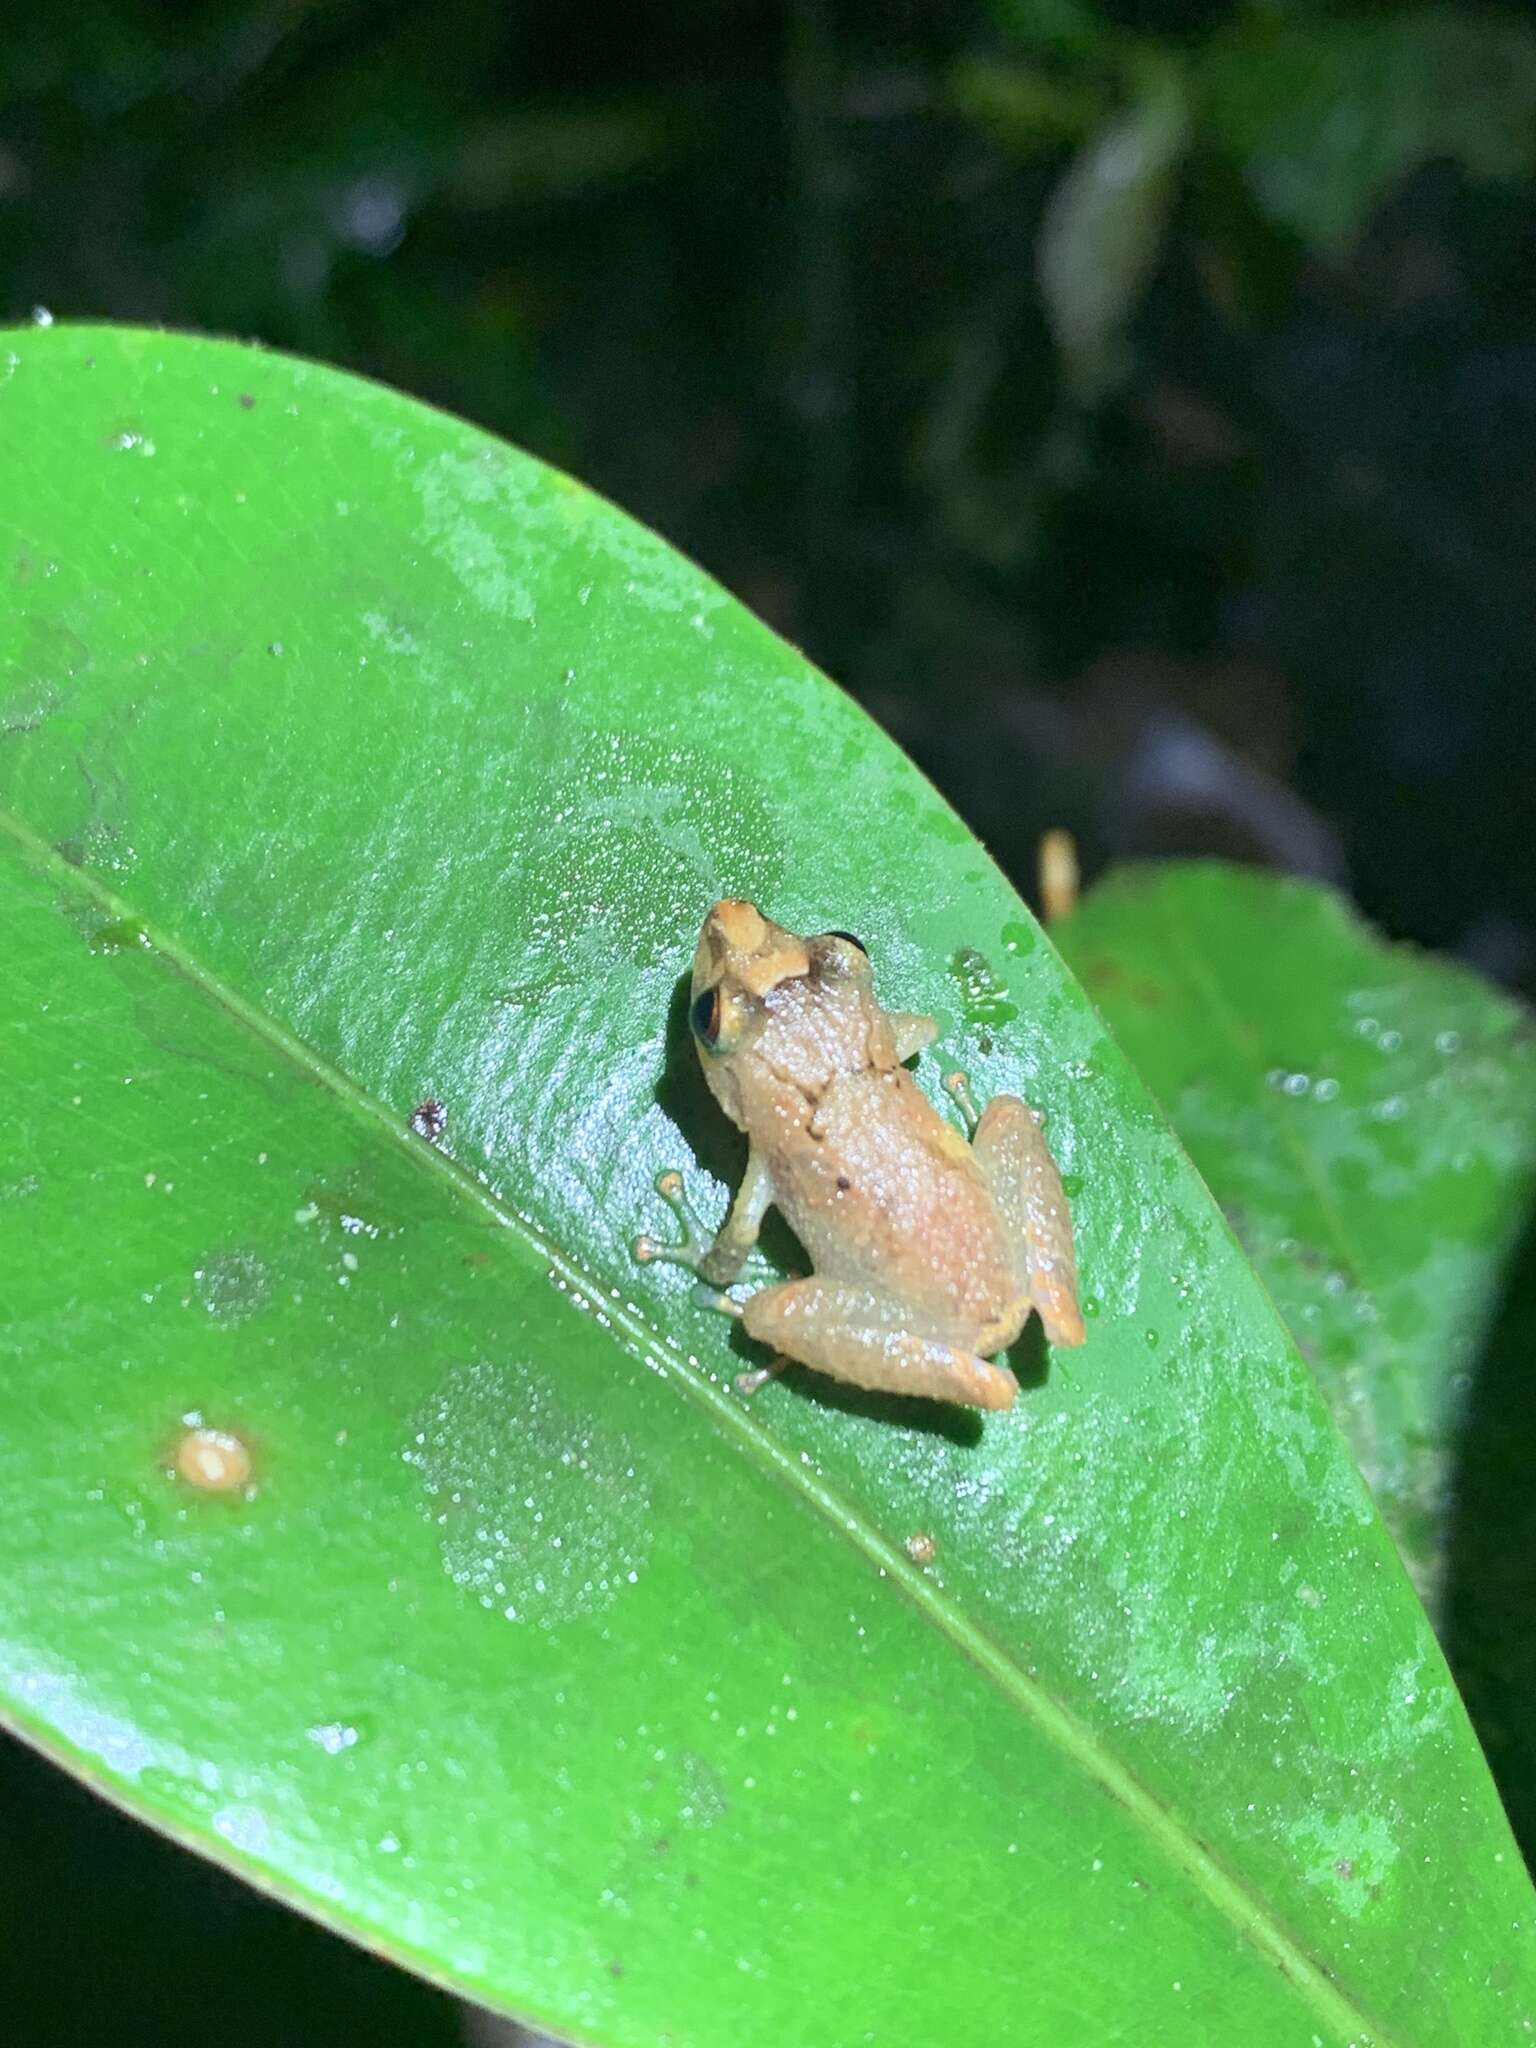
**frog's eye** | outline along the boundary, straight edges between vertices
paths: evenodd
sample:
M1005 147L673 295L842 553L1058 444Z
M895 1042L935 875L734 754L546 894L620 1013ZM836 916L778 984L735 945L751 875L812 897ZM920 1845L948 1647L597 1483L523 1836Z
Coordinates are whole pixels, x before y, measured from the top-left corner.
M868 950L863 941L851 932L840 930L835 930L828 933L828 937L841 939L855 947L861 954L868 955Z
M691 1008L690 1019L694 1034L707 1049L713 1050L717 1044L721 1021L721 1002L719 986L702 992L694 998Z

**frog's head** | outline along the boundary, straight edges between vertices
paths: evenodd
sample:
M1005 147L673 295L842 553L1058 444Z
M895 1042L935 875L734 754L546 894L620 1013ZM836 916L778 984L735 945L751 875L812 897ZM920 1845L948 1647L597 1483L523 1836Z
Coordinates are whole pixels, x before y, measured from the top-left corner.
M869 962L861 942L845 931L804 938L769 920L749 901L728 898L715 904L704 919L695 955L690 996L690 1027L712 1092L739 1126L750 1127L753 1105L747 1098L765 1087L814 1088L824 1083L830 1072L864 1056L861 1021L867 1017L872 990Z

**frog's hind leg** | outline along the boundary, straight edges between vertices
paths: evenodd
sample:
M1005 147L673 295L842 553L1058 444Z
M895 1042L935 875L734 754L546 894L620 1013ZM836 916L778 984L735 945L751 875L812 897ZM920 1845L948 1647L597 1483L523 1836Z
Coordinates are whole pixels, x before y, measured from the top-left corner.
M927 1335L914 1331L908 1306L874 1288L810 1278L765 1289L746 1300L742 1320L747 1333L787 1357L862 1388L947 1400L985 1409L1006 1409L1013 1405L1018 1383L1008 1369L987 1363L960 1344L944 1341L942 1333Z
M1085 1332L1076 1294L1076 1270L1070 1214L1059 1173L1035 1113L1019 1097L1004 1094L991 1099L975 1124L972 1149L1001 1213L1022 1248L1031 1302L1040 1315L1050 1342L1062 1347L1083 1343Z

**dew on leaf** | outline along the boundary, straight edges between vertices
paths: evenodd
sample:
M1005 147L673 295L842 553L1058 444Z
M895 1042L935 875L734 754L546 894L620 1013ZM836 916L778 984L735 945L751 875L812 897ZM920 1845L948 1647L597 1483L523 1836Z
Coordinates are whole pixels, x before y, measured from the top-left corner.
M650 1495L629 1441L616 1430L570 1410L528 1365L481 1360L454 1368L436 1394L417 1413L402 1458L420 1474L424 1489L422 1512L436 1530L444 1569L455 1584L504 1620L549 1625L605 1609L638 1582L651 1550Z
M270 1271L262 1258L249 1248L232 1247L206 1255L193 1274L199 1301L210 1316L229 1326L243 1322L263 1309L271 1298L272 1286Z
M1009 999L1006 985L978 949L965 947L957 950L949 959L948 970L959 991L966 1023L972 1026L995 1026L1014 1020L1018 1014L1017 1005Z

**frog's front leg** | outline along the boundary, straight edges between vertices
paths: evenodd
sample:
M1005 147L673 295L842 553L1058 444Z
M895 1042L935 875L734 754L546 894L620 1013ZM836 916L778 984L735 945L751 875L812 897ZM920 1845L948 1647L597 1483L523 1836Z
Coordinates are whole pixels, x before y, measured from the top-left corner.
M686 1198L681 1175L672 1170L658 1177L656 1189L683 1226L684 1238L675 1245L662 1244L646 1235L634 1240L634 1256L642 1262L663 1261L684 1265L697 1273L707 1292L726 1288L737 1278L756 1244L764 1216L773 1199L771 1178L760 1152L752 1147L740 1187L725 1223L710 1242Z
M1012 1095L995 1096L978 1116L962 1075L952 1075L944 1082L970 1127L974 1154L1003 1219L1022 1250L1031 1302L1039 1314L1050 1342L1065 1347L1083 1343L1085 1331L1076 1296L1075 1260L1070 1213L1057 1166L1048 1148L1040 1120L1026 1102Z
M747 1333L786 1357L863 1388L947 1400L986 1409L1006 1409L1013 1405L1018 1383L1008 1369L988 1363L967 1348L962 1331L921 1325L907 1304L866 1284L837 1282L813 1276L764 1289L746 1300L741 1317Z
M918 1013L904 1012L887 1012L887 1019L893 1034L897 1060L904 1063L933 1043L938 1034L938 1025L932 1017Z

